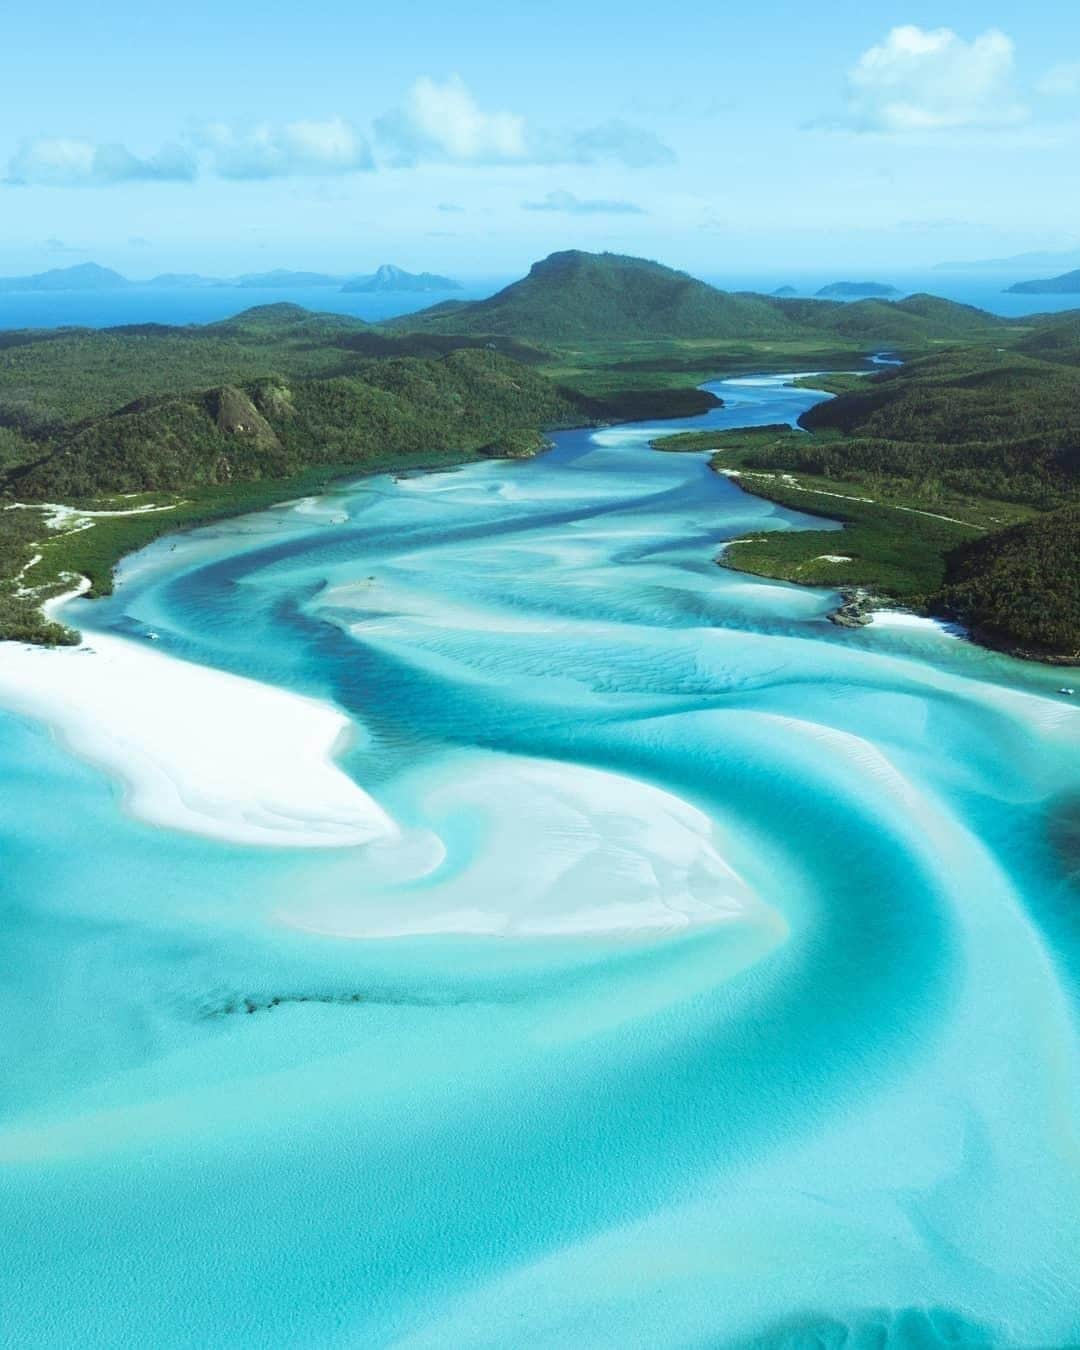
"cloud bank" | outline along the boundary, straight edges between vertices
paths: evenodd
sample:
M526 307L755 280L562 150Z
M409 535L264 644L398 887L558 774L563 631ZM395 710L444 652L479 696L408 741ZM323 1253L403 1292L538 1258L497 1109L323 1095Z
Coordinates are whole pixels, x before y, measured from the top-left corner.
M402 106L375 120L375 133L379 144L397 167L411 167L424 162L442 162L466 165L530 165L585 164L611 159L630 169L675 163L675 153L650 131L616 120L596 127L564 132L531 127L524 117L509 111L483 111L461 78L455 74L442 83L425 76L414 82Z
M189 181L197 177L197 165L192 155L181 146L169 144L148 158L139 158L121 144L97 144L87 140L67 138L37 138L24 141L10 161L6 181L11 185L80 186L102 186L141 181Z
M967 42L949 28L926 30L908 24L891 30L883 42L866 50L849 73L849 94L853 122L858 130L895 133L995 127L1014 124L1025 119L1026 111L1014 98L1012 86L1014 46L1010 38L994 28Z
M320 121L296 121L277 126L265 123L239 130L221 121L204 125L196 135L197 144L208 153L211 171L223 178L235 180L256 180L297 176L338 175L371 170L375 167L369 144L353 125L339 116Z
M185 144L169 144L148 157L139 157L121 144L105 144L82 138L37 138L24 141L9 162L7 184L17 185L100 187L130 182L188 182L206 173L226 180L247 181L316 176L328 177L371 171L378 167L369 140L354 124L339 115L323 119L240 126L222 121L207 121L185 137ZM458 75L440 82L425 76L414 82L401 106L376 119L373 130L384 161L399 168L438 162L464 166L590 164L607 161L634 169L675 163L675 153L650 131L619 120L563 132L530 126L519 113L482 109Z

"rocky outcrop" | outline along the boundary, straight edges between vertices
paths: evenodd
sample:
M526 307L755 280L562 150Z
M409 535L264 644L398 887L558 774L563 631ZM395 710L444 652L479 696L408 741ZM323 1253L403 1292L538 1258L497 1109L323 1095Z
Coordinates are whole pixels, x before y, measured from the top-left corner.
M224 386L207 394L208 406L219 430L229 436L242 436L260 446L268 448L279 448L280 442L269 422L258 410L248 395L234 386Z
M872 621L872 610L882 606L882 600L863 587L844 587L840 592L842 603L827 616L830 621L839 626L851 628L857 628L869 625Z

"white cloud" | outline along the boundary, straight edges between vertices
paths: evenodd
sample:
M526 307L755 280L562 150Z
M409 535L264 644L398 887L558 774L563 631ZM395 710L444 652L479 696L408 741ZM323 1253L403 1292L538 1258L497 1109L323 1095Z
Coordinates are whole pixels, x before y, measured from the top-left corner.
M522 204L523 209L536 212L558 212L577 215L604 214L645 214L643 208L631 201L604 199L581 199L567 191L556 190L548 193L540 201L527 201Z
M1080 62L1058 64L1050 68L1038 83L1037 88L1040 93L1053 96L1068 96L1080 93Z
M23 142L9 163L6 182L13 185L76 186L104 186L133 181L189 181L197 175L197 166L189 153L178 145L167 145L150 157L140 159L120 144L100 144L77 138L37 138Z
M525 120L509 112L483 112L460 77L453 75L441 84L425 76L414 82L402 107L377 119L376 134L392 151L398 164L414 164L421 160L444 160L466 163L492 163L521 162L527 158Z
M294 176L337 175L373 169L374 165L368 143L350 123L338 116L322 121L297 121L281 125L261 124L239 129L221 122L207 124L200 128L195 139L208 154L211 167L221 177L237 180L254 180Z
M1012 90L1014 47L1010 38L994 28L968 42L946 27L928 31L908 24L891 30L883 42L863 52L848 76L852 115L859 130L891 132L921 132L1014 124L1024 119L1027 111L1016 102Z
M461 164L586 164L612 159L630 168L675 162L675 154L652 133L620 121L570 132L556 132L530 127L523 116L507 111L484 112L460 77L455 74L442 83L425 76L414 82L402 106L379 118L375 124L376 136L396 166L413 166L422 162L447 162Z

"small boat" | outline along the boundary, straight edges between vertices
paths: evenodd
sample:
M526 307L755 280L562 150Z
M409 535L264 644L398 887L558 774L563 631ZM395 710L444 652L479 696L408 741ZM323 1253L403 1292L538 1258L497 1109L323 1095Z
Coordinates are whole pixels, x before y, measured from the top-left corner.
M148 640L153 641L159 640L159 636L156 632L152 631L148 631L146 635Z
M1062 687L1057 690L1059 694L1067 696L1072 696L1076 693L1073 687Z

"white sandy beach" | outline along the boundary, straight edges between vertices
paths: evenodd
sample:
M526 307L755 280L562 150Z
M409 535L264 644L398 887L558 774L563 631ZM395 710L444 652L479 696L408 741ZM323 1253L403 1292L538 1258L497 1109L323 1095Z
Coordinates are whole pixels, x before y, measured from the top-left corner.
M914 614L907 611L890 609L878 609L870 612L873 625L885 628L899 628L920 629L927 632L936 632L943 636L956 639L967 635L960 625L936 618Z
M182 661L135 641L97 633L81 647L50 649L0 642L0 707L44 721L76 753L118 778L125 786L127 807L143 821L235 843L301 847L355 846L397 835L396 826L382 808L333 763L333 751L350 724L346 717L327 704L256 682Z

